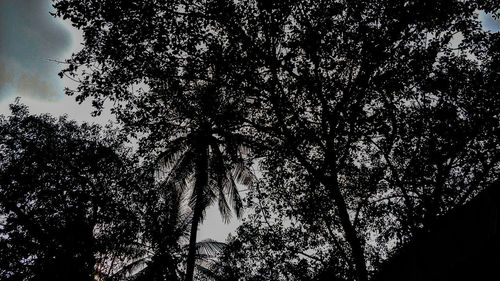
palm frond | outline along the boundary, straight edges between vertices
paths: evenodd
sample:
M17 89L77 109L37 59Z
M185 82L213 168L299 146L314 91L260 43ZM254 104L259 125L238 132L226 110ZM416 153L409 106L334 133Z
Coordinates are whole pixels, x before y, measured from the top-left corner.
M146 268L147 268L147 263L151 261L150 260L149 257L144 257L140 259L138 259L122 267L121 269L107 277L111 280L122 280L127 277L137 274Z
M229 223L229 222L231 218L231 210L225 196L224 191L224 187L222 186L217 185L218 193L219 193L218 198L218 203L219 211L223 219L224 223Z
M205 211L208 206L212 205L217 198L217 195L211 187L212 185L208 184L205 186L209 187L203 190L203 194L201 194L201 198L199 198L199 196L196 191L197 190L193 190L189 201L189 205L193 211L194 211L197 201L201 202L200 207L201 207L203 211L199 221L203 221L205 216Z
M251 146L255 144L255 141L250 136L234 132L231 132L229 135L225 135L225 142L226 146L231 146L233 151L233 156L238 156L242 158L245 157L249 156L251 152L252 151Z
M193 211L190 209L184 213L180 215L178 222L177 229L179 232L179 240L189 240L188 238L190 234L190 229L193 219Z
M206 239L196 243L196 254L201 256L213 258L217 257L224 250L227 245L225 243L221 242L211 239Z
M129 258L135 259L143 257L152 254L151 246L146 244L144 244L137 242L132 242L123 248L125 248L124 250Z
M228 196L229 200L230 201L238 219L241 218L243 207L243 203L235 182L231 174L229 173L228 173L226 178L225 187L225 191Z
M254 176L252 172L243 161L239 161L241 162L234 163L232 169L232 175L236 182L247 186L251 186L254 181Z
M248 146L244 144L240 144L239 147L239 152L242 157L248 156L250 155L252 151L250 147L251 146Z
M195 154L193 149L189 149L183 153L181 157L177 160L170 170L169 174L166 180L167 181L172 183L179 187L181 191L186 189L188 180L193 173Z
M168 146L157 156L156 160L156 164L159 168L167 170L171 170L173 166L178 160L183 153L187 150L187 137L179 137L175 139L168 142Z
M210 278L214 276L215 276L214 272L208 268L199 264L195 264L195 267L198 272Z
M222 152L219 147L215 146L213 147L214 157L214 161L217 165L215 173L217 180L217 184L219 188L219 208L224 220L227 224L231 215L227 209L228 205L226 198L226 194L232 207L236 214L237 218L240 218L241 216L243 204L236 185L233 178L233 175L229 169L224 164L224 156Z

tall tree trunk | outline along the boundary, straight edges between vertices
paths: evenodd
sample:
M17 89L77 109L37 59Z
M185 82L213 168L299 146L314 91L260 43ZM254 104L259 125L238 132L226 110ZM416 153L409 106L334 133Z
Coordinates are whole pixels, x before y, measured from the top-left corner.
M195 173L196 173L195 187L193 193L195 193L196 199L193 216L193 221L192 221L190 237L188 254L186 270L185 281L192 281L194 276L194 272L196 249L196 241L199 222L201 221L202 216L204 209L206 205L204 202L204 190L207 184L208 180L208 145L201 143L197 149L196 169Z
M327 145L326 161L327 169L327 175L321 177L322 184L324 185L335 202L341 224L352 252L352 260L355 266L357 281L368 281L368 273L365 260L363 246L360 239L357 235L356 230L349 216L347 205L340 189L337 176L338 171L336 162L337 156L332 142L328 142ZM332 139L335 136L330 132Z
M323 182L328 189L334 200L336 204L336 208L339 213L339 217L341 221L341 224L345 233L347 242L348 242L352 251L352 257L356 270L357 281L368 281L368 274L366 266L363 247L361 242L351 221L347 210L347 206L338 186L338 183L336 178L336 174L333 175L328 177Z
M194 215L193 220L191 227L188 256L187 261L187 266L186 270L185 281L192 281L193 279L195 262L196 248L197 231L201 215L200 216L201 212L197 212L196 208L197 210L202 208L197 208L196 207Z

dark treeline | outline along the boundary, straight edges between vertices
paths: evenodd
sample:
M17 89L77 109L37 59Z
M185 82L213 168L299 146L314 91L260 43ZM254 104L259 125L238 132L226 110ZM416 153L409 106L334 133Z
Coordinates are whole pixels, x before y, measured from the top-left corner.
M67 68L60 74L80 81L76 89L66 91L78 101L91 100L98 114L108 105L120 124L119 129L101 128L43 116L31 116L20 103L12 105L13 114L0 120L0 209L3 221L0 236L0 278L7 280L347 280L368 281L380 268L381 264L422 233L429 232L444 214L464 204L500 177L500 35L483 30L479 17L479 11L499 15L500 3L496 0L372 1L176 0L167 1L55 0L56 16L69 20L84 33L84 48L67 60ZM224 220L241 217L244 208L247 215L235 235L224 244L213 241L197 242L196 232L207 208L216 203ZM129 139L137 140L137 152L126 148ZM240 197L238 183L250 190L244 198Z

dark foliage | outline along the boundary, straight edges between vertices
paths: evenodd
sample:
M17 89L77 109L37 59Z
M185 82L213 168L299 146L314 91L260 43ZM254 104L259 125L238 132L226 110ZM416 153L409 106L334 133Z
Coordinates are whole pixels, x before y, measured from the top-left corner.
M8 117L0 116L0 217L1 221L0 236L0 280L90 280L99 275L99 267L105 255L127 253L123 245L133 239L138 222L129 203L132 183L127 176L133 164L120 144L122 140L109 133L105 133L97 126L85 124L79 125L64 118L57 120L47 115L30 115L24 105L18 103L11 105L12 115Z
M185 280L192 280L197 225L209 203L218 200L223 214L227 214L225 196L237 198L232 178L255 162L260 168L259 181L242 181L254 187L247 200L252 212L228 248L213 278L252 280L322 280L327 276L341 280L366 281L389 254L429 228L439 218L455 207L462 205L496 179L500 171L499 128L499 34L482 30L477 11L496 12L500 9L499 1L475 0L405 1L270 1L248 0L168 1L56 0L57 16L68 19L84 32L85 47L68 60L68 68L61 73L81 80L78 88L66 91L80 101L92 99L98 114L107 101L113 101L112 109L126 132L140 139L140 149L175 179L169 185L191 186L193 219ZM241 203L233 203L234 210L239 211ZM252 153L243 153L242 146L251 149Z

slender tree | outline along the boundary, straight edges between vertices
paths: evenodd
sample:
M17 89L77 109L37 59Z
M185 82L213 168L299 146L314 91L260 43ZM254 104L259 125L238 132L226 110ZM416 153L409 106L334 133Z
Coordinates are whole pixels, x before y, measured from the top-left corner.
M191 194L190 205L193 211L186 268L186 280L192 280L194 271L198 225L202 222L206 208L216 201L223 219L227 222L231 216L231 206L239 219L241 215L243 205L237 187L236 183L250 185L253 177L243 156L244 151L242 146L233 140L224 139L224 137L235 137L201 121L199 127L186 136L177 138L160 154L161 166L168 170L167 183L181 185L181 188L191 187ZM238 145L237 148L231 145ZM208 110L212 110L209 106Z

